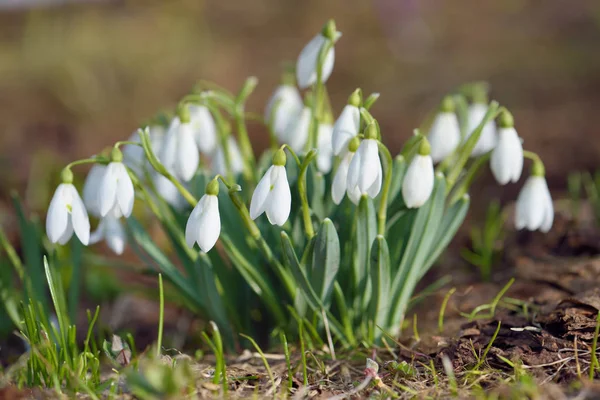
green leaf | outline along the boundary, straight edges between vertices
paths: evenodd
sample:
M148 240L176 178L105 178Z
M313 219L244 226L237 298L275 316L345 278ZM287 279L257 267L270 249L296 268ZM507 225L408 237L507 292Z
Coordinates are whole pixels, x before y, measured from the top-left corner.
M201 293L198 294L205 297L204 302L206 305L209 318L215 322L224 336L227 347L232 351L234 347L234 334L227 315L226 309L223 302L223 298L227 299L227 296L221 296L216 285L216 278L213 272L213 266L211 261L207 254L202 252L197 259L196 266L199 271L201 288L200 286Z
M390 269L390 261L389 252L386 240L382 235L378 235L373 243L371 254L371 268L370 268L372 288L372 295L369 307L369 315L372 323L371 328L378 326L385 328L389 313L389 307L391 298L390 293L390 284L391 280ZM374 339L378 341L382 333L380 329L374 329Z
M368 283L369 279L368 269L370 258L370 252L371 246L377 234L377 221L375 208L371 199L366 196L362 196L358 207L358 211L356 215L353 239L354 252L353 259L353 271L355 294L355 298L356 302L354 306L356 310L364 310L369 301L370 296ZM358 303L363 304L360 307Z
M312 271L310 275L312 286L324 305L328 307L330 303L334 283L339 269L340 261L340 248L339 239L335 228L331 220L326 218L323 222L314 242L314 249L312 259Z
M388 200L388 207L404 208L405 206L404 200L401 193L402 184L407 167L406 161L404 157L398 154L394 160L393 166L393 170L392 179L389 191ZM390 210L390 215L393 214Z
M283 230L281 234L285 265L290 269L298 285L305 297L309 306L318 315L320 315L323 309L326 313L331 330L335 335L344 340L346 336L340 323L334 317L324 306L313 289L304 271L299 262L289 237Z

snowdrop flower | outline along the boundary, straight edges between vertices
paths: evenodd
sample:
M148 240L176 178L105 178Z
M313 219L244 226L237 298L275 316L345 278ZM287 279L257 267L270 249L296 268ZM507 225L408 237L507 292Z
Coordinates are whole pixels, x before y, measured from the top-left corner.
M480 136L472 152L471 156L476 157L484 154L495 148L497 141L497 135L495 123L491 120L485 124ZM487 111L488 107L486 104L478 103L474 103L469 106L468 113L468 129L465 141L469 137L482 121Z
M501 114L499 123L500 127L498 131L499 137L497 145L494 149L491 156L490 166L493 174L499 184L504 185L510 182L517 182L521 175L523 167L523 149L521 141L514 127L512 115L506 111Z
M409 208L417 208L422 206L430 197L434 186L434 176L433 161L430 155L430 145L425 137L421 143L418 154L414 157L409 166L404 177L402 185L402 193L405 204Z
M332 189L331 193L333 202L337 205L339 205L343 199L348 187L347 180L349 167L354 156L359 146L359 138L355 138L349 142L347 150L339 164L332 183ZM358 205L361 196L361 192L356 185L351 191L348 191L348 198L356 205Z
M109 247L115 254L120 255L124 252L126 241L126 233L119 219L121 215L117 208L100 220L96 230L91 233L89 243L94 244L99 242L104 239Z
M133 184L126 168L122 161L123 157L122 153L118 148L114 148L111 155L112 162L108 164L99 183L98 189L98 203L100 216L104 217L116 207L120 213L126 217L130 216L133 208L134 200L134 189Z
M309 137L309 133L312 117L311 109L305 106L297 118L291 120L286 129L285 138L285 143L289 145L292 150L297 153L303 152Z
M347 104L334 125L332 143L334 155L338 155L347 149L349 143L352 138L358 135L360 128L360 112L359 108L361 100L360 91L358 88L350 97Z
M333 155L332 146L332 136L333 128L331 124L325 123L320 123L318 128L317 137L317 149L318 149L316 161L318 170L322 173L325 174L330 172L332 167L332 159Z
M265 212L270 224L282 226L287 220L289 216L291 208L291 193L288 181L285 167L286 161L286 156L284 150L278 149L273 158L273 164L266 172L258 184L252 196L250 207L250 218L255 219Z
M206 253L212 249L216 243L219 237L221 229L221 223L218 202L219 185L218 180L214 179L207 184L205 194L200 200L191 213L186 225L185 237L187 245L191 248L197 243L202 251Z
M228 150L232 173L235 175L242 173L244 166L243 157L236 141L232 136L228 136ZM222 146L218 146L214 157L212 161L212 169L214 174L227 175L225 154Z
M330 47L323 59L323 63L321 66L321 79L324 84L332 73L335 60L335 52L333 44L338 40L341 35L336 29L334 21L330 19L323 28L321 33L317 34L302 50L298 58L296 66L296 76L298 85L300 89L304 89L316 83L319 55L323 46L330 46Z
M538 230L545 233L549 231L553 224L554 212L552 199L544 175L544 169L543 164L539 161L534 162L531 176L527 180L517 199L515 218L515 225L518 230L525 228L531 231Z
M361 194L366 194L372 198L376 197L381 190L382 180L382 168L378 150L377 131L374 122L365 129L365 138L360 144L356 153L352 159L348 168L347 187L347 191L349 195L354 193L358 190Z
M94 164L90 170L85 180L82 192L83 201L88 213L96 217L100 217L99 194L99 188L107 166L100 164Z
M206 106L199 105L189 105L190 119L190 124L193 130L195 139L199 150L205 155L209 155L213 153L217 145L217 129L212 115Z
M46 230L49 240L53 243L66 244L75 231L75 233L83 245L89 244L90 228L89 218L83 202L76 189L72 183L73 175L70 169L64 169L62 173L62 182L57 188L50 203L46 220Z
M303 102L297 89L291 84L281 84L272 95L267 104L264 118L267 123L272 123L272 129L281 144L285 142L285 137L286 129L290 122L296 118L303 108Z
M439 163L455 151L461 140L461 133L457 117L454 111L455 110L454 103L451 97L446 97L442 102L439 113L436 116L428 135L428 140L431 146L431 157L434 163Z
M179 109L178 116L173 118L169 127L161 150L159 153L159 159L168 170L172 170L176 178L186 182L191 180L199 166L199 155L195 137L194 129L191 124L189 110L184 106Z

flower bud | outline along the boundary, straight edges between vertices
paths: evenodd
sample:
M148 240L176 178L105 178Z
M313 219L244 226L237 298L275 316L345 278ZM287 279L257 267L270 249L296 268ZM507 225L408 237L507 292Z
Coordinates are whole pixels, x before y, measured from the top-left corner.
M63 169L61 173L61 181L62 183L71 184L73 181L73 174L70 168L67 167Z
M219 192L219 183L217 179L216 178L212 180L206 185L205 194L209 195L218 196Z
M332 41L334 41L337 39L338 35L335 23L336 22L332 19L331 19L323 26L321 34L326 38Z
M351 105L357 107L361 106L362 100L362 89L358 88L349 96L347 105Z
M350 153L355 153L360 145L360 139L357 137L353 137L355 138L351 139L348 145L348 151L352 152Z
M514 127L514 119L511 113L507 110L503 110L499 116L498 119L498 126L501 128L510 128Z
M366 139L372 139L377 140L378 136L377 127L375 123L374 122L370 124L365 128L364 137Z
M116 162L122 162L123 158L123 155L121 151L118 147L113 147L113 148L111 151L111 161Z
M442 99L442 101L440 105L440 112L448 112L453 113L455 110L455 105L454 101L451 96L447 96Z
M287 160L285 152L283 149L278 149L275 153L272 160L273 165L280 166L285 166Z
M431 151L431 147L429 141L425 138L424 137L421 141L419 148L419 155L424 156L430 155Z

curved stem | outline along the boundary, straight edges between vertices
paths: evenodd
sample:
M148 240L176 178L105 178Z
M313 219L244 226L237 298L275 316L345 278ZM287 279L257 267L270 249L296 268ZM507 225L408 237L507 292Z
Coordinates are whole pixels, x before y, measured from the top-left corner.
M147 130L140 130L139 133L143 149L150 164L157 172L165 177L173 184L188 203L193 207L195 207L198 201L166 168L158 159L154 153L151 147Z
M523 156L535 162L543 163L540 157L535 153L530 151L524 150L523 152Z
M100 163L104 164L109 162L107 158L101 157L90 157L92 158L83 159L74 161L68 164L63 168L68 169L70 169L75 166L80 165L94 163Z
M307 195L306 180L306 174L308 167L313 159L314 159L317 153L315 149L311 150L305 157L303 162L301 163L299 158L293 150L288 145L284 144L280 149L287 149L293 157L298 165L299 171L297 182L301 203L305 233L309 240L315 235L311 217L310 208Z
M482 133L484 128L487 123L496 118L501 109L496 101L492 101L489 105L488 109L483 119L464 144L459 148L458 157L455 163L449 172L447 177L448 189L451 189L456 182L469 158Z
M134 145L142 147L142 145L140 142L130 141L118 141L114 144L113 148L118 148L123 145Z
M384 171L385 177L380 199L380 204L378 216L378 234L385 235L386 226L387 218L387 204L389 192L391 186L393 170L393 160L391 155L389 151L386 146L382 143L378 141L378 146L379 150L384 156L386 160L386 166Z

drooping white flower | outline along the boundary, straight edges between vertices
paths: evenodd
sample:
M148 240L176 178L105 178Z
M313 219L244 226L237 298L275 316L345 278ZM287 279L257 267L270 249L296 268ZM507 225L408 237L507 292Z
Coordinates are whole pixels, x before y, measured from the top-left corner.
M495 122L492 120L485 124L480 136L471 154L472 157L476 157L484 154L494 149L497 143L497 135ZM479 103L474 103L469 106L468 113L468 128L465 140L469 137L482 121L487 111L488 107L487 105Z
M352 138L358 135L360 128L360 109L355 105L347 104L342 111L342 112L335 123L333 129L333 136L332 141L333 151L335 155L339 155L346 150L348 144Z
M321 123L318 128L317 139L317 149L318 149L316 162L318 170L325 175L331 171L333 159L332 142L332 134L333 128L331 124Z
M266 123L272 123L272 128L276 136L281 143L285 142L285 131L290 121L296 119L303 107L303 101L296 87L284 84L279 86L272 95L267 104L265 112L265 119Z
M228 136L228 150L232 173L235 175L242 173L244 166L243 157L236 141L232 136ZM225 154L222 146L218 146L212 161L212 169L214 174L226 175L227 173Z
M186 242L189 247L193 247L197 242L201 250L206 253L214 247L219 237L221 229L221 225L218 201L218 182L214 180L207 185L207 190L193 210L187 222L185 234ZM216 192L214 190L216 184Z
M94 244L99 242L104 239L111 250L120 256L124 251L126 241L126 233L119 219L121 214L116 209L100 220L96 230L91 233L89 243Z
M270 224L282 226L287 220L289 216L291 208L291 193L288 181L285 167L286 159L285 153L280 149L275 154L273 158L273 164L266 172L259 182L252 196L250 207L250 218L255 219L265 212Z
M53 243L66 244L75 231L75 233L83 245L89 244L90 228L89 218L82 200L73 184L68 180L62 180L66 183L61 183L57 188L50 203L46 220L46 229L49 240Z
M453 153L460 143L461 139L461 133L457 117L454 112L442 111L437 114L428 135L428 140L431 146L431 157L434 163L439 163L451 154Z
M104 217L116 207L125 217L129 217L132 211L135 197L133 184L125 166L121 161L113 161L106 167L98 188L98 204L100 212L100 216Z
M504 127L499 129L499 135L498 142L491 155L490 166L493 174L499 184L504 185L510 182L517 182L520 178L523 167L523 149L521 141L514 127Z
M371 135L365 134L366 139L361 142L356 153L350 163L348 171L347 184L347 192L349 196L357 191L361 194L366 194L372 198L376 197L381 189L383 172L379 155L377 140Z
M527 180L517 199L515 218L515 225L518 230L525 228L531 231L538 230L545 233L551 229L554 217L554 211L552 199L545 179L543 175L536 175L535 171Z
M159 159L167 169L173 171L176 178L186 182L191 180L199 166L199 154L196 142L194 130L190 122L181 122L180 117L176 116L172 120L164 140L162 148L158 155Z
M99 190L107 166L100 164L94 164L86 177L82 192L83 201L88 213L96 217L100 217Z
M426 139L423 139L418 153L411 162L404 176L402 186L402 193L405 204L409 208L417 208L422 206L430 198L434 185L434 176L433 161L430 155L430 149L429 144Z
M322 82L326 82L332 72L335 60L335 51L333 45L341 35L335 28L333 21L329 21L324 27L321 33L317 34L302 50L297 60L296 69L297 84L302 89L309 87L317 81L317 73L319 54L322 47L331 44L331 46L325 55L321 70L321 76Z
M298 153L303 151L309 137L312 117L311 109L305 106L300 113L295 119L291 119L286 129L286 132L284 136L286 145L287 143L293 151Z
M347 191L348 186L347 181L348 172L351 161L355 154L355 152L348 150L343 156L336 171L332 184L332 190L331 192L333 201L336 205L340 204ZM348 192L348 197L354 204L358 205L361 196L361 192L356 185L352 191Z
M195 139L199 150L205 155L209 155L213 153L217 145L217 129L212 115L207 107L200 105L189 105L190 119L190 124L193 130Z

